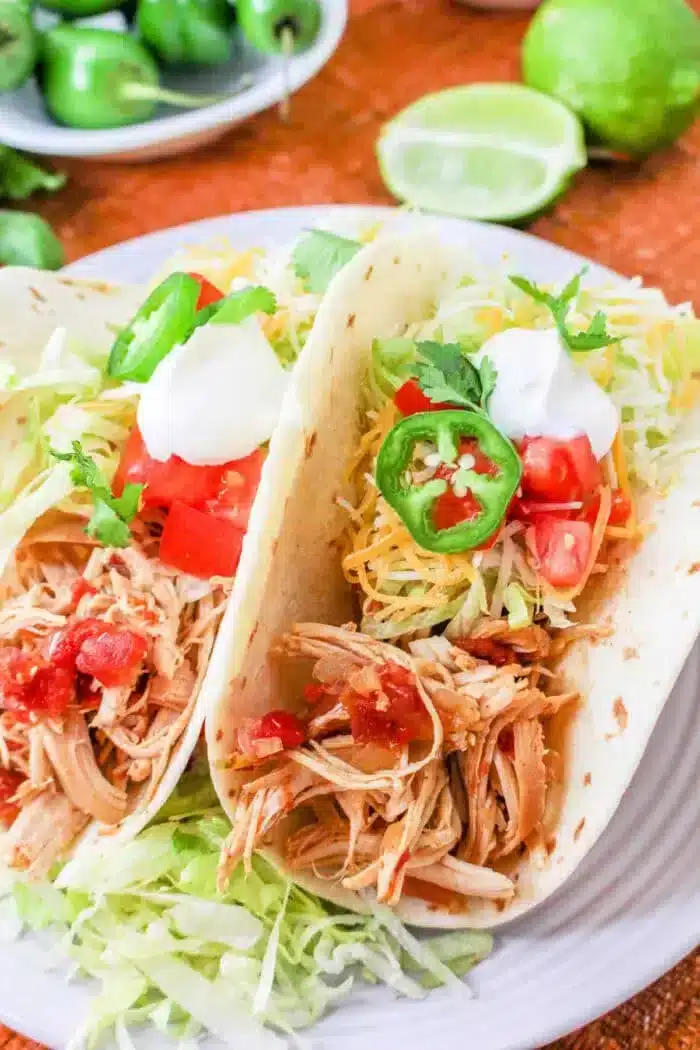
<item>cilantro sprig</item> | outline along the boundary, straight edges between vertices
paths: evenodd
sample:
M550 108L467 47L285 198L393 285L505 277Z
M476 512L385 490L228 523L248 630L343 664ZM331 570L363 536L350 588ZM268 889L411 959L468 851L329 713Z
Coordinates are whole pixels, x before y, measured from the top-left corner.
M416 344L417 361L413 370L417 381L424 394L434 403L447 403L472 410L477 409L485 410L496 383L497 373L492 361L487 356L482 360L478 368L466 357L458 343L441 343L434 341L423 341Z
M93 500L93 512L85 530L88 535L97 539L105 546L122 548L130 545L131 539L130 524L138 512L140 497L144 487L142 484L126 484L120 497L114 496L106 479L93 458L84 451L79 441L72 441L72 452L60 452L50 448L50 453L56 460L71 464L70 479L76 487L89 489Z
M582 275L587 271L585 267L567 283L558 296L553 296L523 276L511 275L509 279L517 287L536 301L548 307L552 314L557 328L563 341L572 352L583 352L598 349L619 342L618 338L612 337L608 331L605 314L601 311L596 312L587 329L580 332L572 332L567 323L567 317L572 303L578 297Z
M324 293L333 277L352 259L362 246L360 242L346 238L325 230L311 230L296 245L292 253L292 262L295 273L302 280L307 291L314 293Z

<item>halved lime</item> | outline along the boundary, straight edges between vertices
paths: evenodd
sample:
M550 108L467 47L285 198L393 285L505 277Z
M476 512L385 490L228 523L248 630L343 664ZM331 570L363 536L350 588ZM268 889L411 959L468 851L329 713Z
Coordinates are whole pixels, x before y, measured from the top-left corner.
M401 112L383 128L376 146L383 180L394 196L416 207L445 214L495 221L514 221L531 215L552 202L566 186L574 173L587 165L583 129L579 119L563 105L533 89L512 83L490 83L458 87L425 96Z

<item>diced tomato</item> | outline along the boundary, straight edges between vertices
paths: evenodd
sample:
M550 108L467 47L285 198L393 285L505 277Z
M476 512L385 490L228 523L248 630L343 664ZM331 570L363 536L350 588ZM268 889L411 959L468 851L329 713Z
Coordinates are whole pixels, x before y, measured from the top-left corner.
M229 464L214 466L194 466L174 455L165 461L155 460L149 455L138 427L134 426L123 451L113 484L114 493L119 495L127 483L144 484L143 499L145 505L169 507L175 500L182 500L191 505L200 505L217 498L222 486L222 478Z
M632 502L619 488L612 491L611 509L608 524L612 526L625 526L628 522L632 513ZM581 513L581 519L592 525L595 523L600 507L600 496L597 492L586 504Z
M453 409L458 406L444 402L440 403L434 402L424 393L416 379L409 379L395 392L393 400L402 415L407 416L423 412Z
M39 652L31 653L13 647L0 648L0 691L2 695L2 706L7 710L13 710L22 721L31 712L46 714L52 716L62 714L75 697L75 687L74 674L70 670L46 661Z
M64 628L54 633L49 643L48 658L54 668L63 670L74 677L77 672L96 678L102 685L109 687L128 684L146 655L148 644L143 636L124 627L94 618L84 618L75 621Z
M166 564L197 577L208 578L215 576L232 576L235 572L240 558L245 532L236 523L176 501L172 506L165 521L160 546L160 558Z
M226 464L221 480L217 499L205 503L205 508L218 517L223 517L234 523L241 529L247 529L251 510L259 485L265 454L262 449L258 449L246 457Z
M248 736L251 741L273 739L279 739L284 748L296 748L304 742L306 735L303 723L293 714L285 710L272 710L259 718L250 720L246 730Z
M71 602L74 608L78 605L80 601L85 595L97 593L97 589L87 580L83 576L79 576L73 583L71 587Z
M119 495L127 483L144 484L143 501L146 506L170 507L176 501L201 509L207 509L217 516L225 517L246 529L251 508L258 488L265 453L258 448L248 456L215 466L195 466L174 455L164 462L153 459L148 453L138 427L134 427L124 448L113 486L114 492Z
M108 688L126 685L132 682L136 673L143 661L148 649L147 640L141 635L125 628L121 628L111 624L103 623L102 630L84 639L76 660L77 671L97 679L102 685Z
M538 572L553 586L559 588L575 586L580 582L590 556L592 543L592 529L589 523L582 521L565 521L557 518L544 516L539 518L532 527L532 546L538 562Z
M403 745L415 740L431 740L433 731L431 720L420 696L413 676L409 670L392 662L387 662L378 671L382 690L365 695L348 689L343 694L343 701L351 714L351 728L354 739L360 743L377 743L389 746Z
M196 309L199 310L224 298L224 293L204 276L196 272L190 272L189 276L195 279L200 284L200 293L196 305Z
M568 452L579 486L580 498L584 498L598 489L602 483L602 475L600 466L596 458L587 435L580 435L567 441Z
M96 618L83 618L77 620L53 634L49 641L47 656L54 666L64 668L71 671L75 671L77 658L85 641L106 629L105 622Z
M0 824L10 826L19 814L19 808L16 804L8 801L14 796L21 785L26 779L21 773L0 767Z
M546 502L566 502L579 501L594 491L601 483L601 472L587 436L582 435L569 440L559 440L543 437L526 437L520 447L523 470L521 488L524 496Z

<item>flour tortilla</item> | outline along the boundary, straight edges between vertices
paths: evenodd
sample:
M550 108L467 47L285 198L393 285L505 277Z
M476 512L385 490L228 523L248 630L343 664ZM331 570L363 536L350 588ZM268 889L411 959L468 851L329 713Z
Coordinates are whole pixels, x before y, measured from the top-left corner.
M0 270L0 362L10 360L22 376L35 370L47 341L58 327L66 328L72 344L89 351L95 363L106 362L116 331L127 323L146 298L147 291L141 286L109 284L101 281L77 280L61 274L10 267ZM130 796L130 812L116 829L92 823L74 846L74 857L61 872L60 885L69 885L82 858L87 859L97 851L106 853L133 837L154 818L169 797L189 762L200 736L208 703L223 693L231 673L230 652L237 627L235 588L222 619L208 668L188 726L171 753L169 765L151 800L144 806L138 789ZM22 434L24 423L20 413L12 413L8 405L0 413L0 455Z
M280 707L296 707L300 693L294 667L278 664L268 655L275 638L301 620L341 625L354 617L355 610L341 570L339 544L345 513L335 501L343 494L347 465L361 438L361 397L373 339L402 335L408 324L427 317L444 277L454 264L453 250L425 231L381 238L363 250L335 278L322 305L271 444L268 467L249 528L255 539L246 549L237 578L239 626L232 649L234 673L223 702L212 707L205 727L214 783L224 808L232 818L241 775L225 768L241 720ZM700 629L700 454L687 458L680 484L653 508L653 530L632 558L614 592L597 607L597 619L612 629L611 637L593 646L585 641L571 648L562 667L569 684L585 698L570 727L566 785L555 835L521 861L514 901L504 908L476 899L465 913L452 914L413 898L401 900L396 912L408 923L429 927L492 927L521 915L546 899L568 878L607 826L634 774L664 704ZM368 900L319 879L294 873L295 882L347 908L366 912ZM688 421L687 436L700 441L700 413ZM283 868L280 852L271 849L268 857Z

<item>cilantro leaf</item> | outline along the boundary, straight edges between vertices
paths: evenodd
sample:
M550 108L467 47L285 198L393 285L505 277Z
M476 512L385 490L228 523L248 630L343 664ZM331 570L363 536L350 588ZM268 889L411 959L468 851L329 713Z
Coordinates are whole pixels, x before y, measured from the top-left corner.
M66 183L66 175L48 171L9 147L0 146L0 197L15 201L27 199L37 191L56 192Z
M128 525L106 499L93 490L93 512L85 530L88 535L100 541L104 546L122 548L129 546L131 542L131 533Z
M312 230L298 242L292 253L292 262L296 275L303 280L307 291L314 293L324 293L333 277L350 261L361 248L360 243L325 230Z
M432 341L425 341L416 343L416 350L420 361L413 367L419 384L424 394L435 403L446 402L472 409L479 404L482 394L481 381L477 369L464 355L459 344L454 343L444 344Z
M482 359L479 368L479 374L481 385L480 407L486 412L489 398L495 389L498 373L491 359L487 356Z
M233 292L223 299L204 308L198 312L195 323L196 328L210 321L213 324L230 325L239 324L254 313L274 314L277 308L277 301L275 296L267 287L260 285L251 285Z
M127 484L119 497L114 496L104 475L92 457L85 453L79 441L72 441L72 452L59 452L50 448L50 453L57 461L71 463L70 481L78 488L87 488L91 493L93 500L93 512L85 530L87 534L99 540L103 545L111 547L128 547L131 541L129 525L138 511L139 502L144 486L140 484Z
M583 269L571 279L557 296L552 295L524 277L511 274L509 280L518 288L537 302L541 303L549 308L561 337L568 349L575 352L595 350L619 342L618 338L612 336L608 333L605 315L599 310L595 315L586 330L576 333L572 332L567 325L567 318L570 306L579 294L581 279L587 268Z

